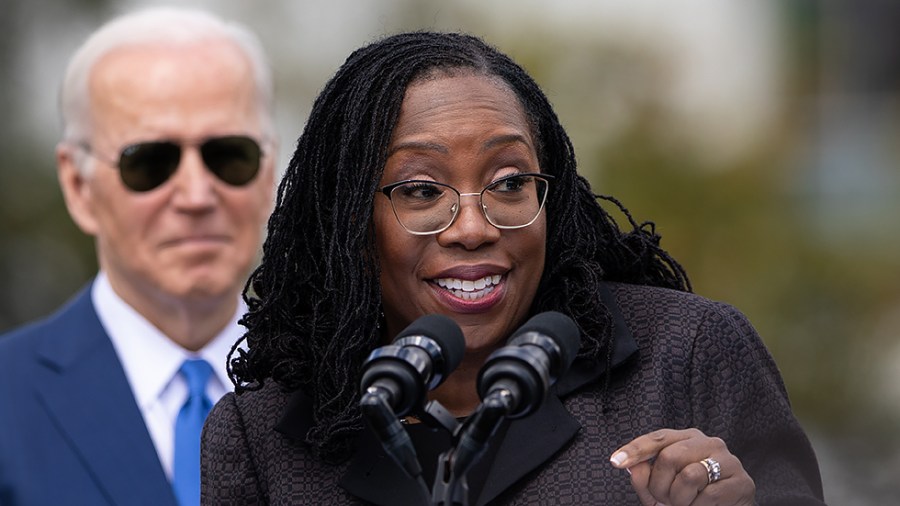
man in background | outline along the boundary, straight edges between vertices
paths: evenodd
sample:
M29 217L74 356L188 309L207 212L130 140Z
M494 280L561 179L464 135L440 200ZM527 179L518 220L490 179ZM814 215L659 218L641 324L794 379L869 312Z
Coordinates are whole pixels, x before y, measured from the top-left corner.
M277 145L273 129L271 73L257 38L245 29L198 11L158 7L114 19L92 34L70 59L60 95L65 130L56 152L59 180L69 213L79 228L94 237L99 269L96 278L60 310L46 319L0 336L0 505L114 504L185 505L199 503L199 434L207 411L231 386L226 371L226 356L243 331L236 323L246 309L239 296L258 252L266 218L271 210Z

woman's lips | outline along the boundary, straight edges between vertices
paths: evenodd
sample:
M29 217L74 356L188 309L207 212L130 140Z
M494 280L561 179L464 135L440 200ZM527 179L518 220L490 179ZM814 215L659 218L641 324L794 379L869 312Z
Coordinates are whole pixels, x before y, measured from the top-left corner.
M432 286L440 299L454 311L465 313L474 313L486 311L495 305L502 296L506 276L496 275L488 275L475 279L466 279L449 277L432 279Z
M458 278L442 278L434 280L436 284L452 292L456 296L468 300L476 300L482 298L493 291L495 285L499 284L502 277L499 275L490 275L474 280L465 280Z

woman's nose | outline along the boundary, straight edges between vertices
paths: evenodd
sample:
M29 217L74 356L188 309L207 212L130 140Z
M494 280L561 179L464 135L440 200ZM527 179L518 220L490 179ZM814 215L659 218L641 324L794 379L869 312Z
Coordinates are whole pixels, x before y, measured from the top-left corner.
M474 250L484 244L496 242L500 237L500 230L488 221L483 210L480 195L481 194L461 194L458 212L451 226L437 235L438 241L442 246L449 247L455 244L461 245L468 250Z

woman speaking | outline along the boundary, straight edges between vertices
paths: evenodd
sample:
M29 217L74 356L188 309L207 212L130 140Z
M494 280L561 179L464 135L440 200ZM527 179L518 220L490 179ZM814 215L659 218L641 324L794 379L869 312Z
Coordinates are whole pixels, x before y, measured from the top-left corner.
M726 505L823 505L820 477L812 448L793 414L775 363L747 319L732 307L693 295L685 271L662 249L651 224L638 225L614 198L597 196L577 171L572 145L542 91L518 64L477 38L461 34L415 32L387 37L353 52L318 96L279 190L277 206L269 222L263 260L247 284L246 342L233 350L229 368L238 389L218 402L206 423L202 446L203 503L208 504L447 504L442 496L457 504ZM421 481L414 480L389 453L362 413L360 384L368 357L426 314L448 316L465 335L461 362L427 397L441 406L451 428L483 413L479 383L486 366L530 318L552 310L573 320L578 344L570 367L553 380L548 397L525 416L507 416L494 426L459 495L422 494L443 480L439 458L459 442L456 434L423 420L420 408L394 433L422 464ZM619 206L630 225L621 229L600 204Z

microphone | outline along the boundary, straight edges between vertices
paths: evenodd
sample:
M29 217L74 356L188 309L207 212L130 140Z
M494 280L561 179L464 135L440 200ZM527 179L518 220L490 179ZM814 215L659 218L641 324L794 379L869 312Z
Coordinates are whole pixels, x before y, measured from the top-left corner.
M572 364L580 346L580 336L578 328L572 319L558 312L548 311L534 316L518 329L505 346L491 354L480 371L477 382L478 393L481 399L498 395L507 407L506 417L512 419L524 417L538 409L547 395L550 386L564 374Z
M561 313L549 311L534 316L515 332L506 345L491 354L478 374L477 387L482 403L461 427L453 451L441 455L439 473L449 472L449 480L442 473L436 479L435 497L443 497L443 504L455 504L456 499L467 494L466 474L484 452L490 439L504 418L514 419L524 417L538 409L546 397L550 386L562 376L571 365L580 346L580 333L574 321Z
M372 351L364 364L361 388L363 394L370 393L384 397L396 416L406 415L424 403L427 391L436 388L460 364L465 348L465 341L461 329L451 318L442 315L432 314L420 317L399 333L391 345L383 346Z
M408 475L417 481L424 501L430 499L413 443L398 418L420 408L424 403L427 391L439 385L460 364L465 348L464 336L458 325L448 317L440 315L425 315L416 320L402 331L392 344L375 349L365 361L361 383L362 397L360 401L360 409L379 439L386 452L401 468Z

